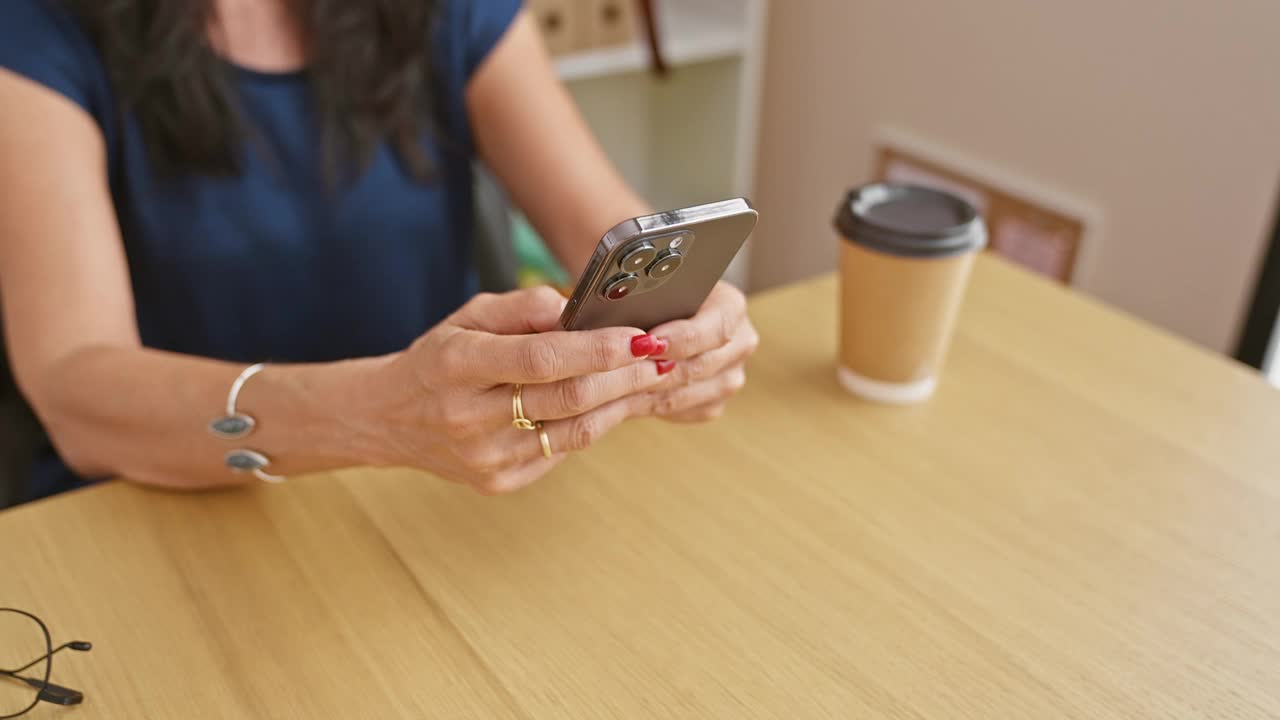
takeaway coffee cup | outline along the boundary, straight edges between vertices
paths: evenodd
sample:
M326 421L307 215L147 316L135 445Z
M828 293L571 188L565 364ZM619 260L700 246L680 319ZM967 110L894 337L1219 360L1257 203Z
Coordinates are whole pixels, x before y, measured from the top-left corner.
M834 223L841 237L840 282L840 336L838 378L847 390L870 401L895 404L920 403L934 394L975 255L986 243L986 228L975 207L960 198L944 192L911 185L871 184L849 192L839 209Z

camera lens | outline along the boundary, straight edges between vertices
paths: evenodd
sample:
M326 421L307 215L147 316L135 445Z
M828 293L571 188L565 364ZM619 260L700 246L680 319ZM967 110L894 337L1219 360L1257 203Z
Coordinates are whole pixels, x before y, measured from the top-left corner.
M641 241L626 249L621 256L619 263L621 269L628 272L638 272L650 264L656 256L657 252L653 245L647 241Z
M679 269L683 262L683 258L682 254L675 250L667 250L658 256L648 268L647 273L650 278L657 279L664 279L672 275Z
M603 294L608 300L622 300L631 294L639 286L639 280L636 275L627 273L619 275L613 278L606 283Z

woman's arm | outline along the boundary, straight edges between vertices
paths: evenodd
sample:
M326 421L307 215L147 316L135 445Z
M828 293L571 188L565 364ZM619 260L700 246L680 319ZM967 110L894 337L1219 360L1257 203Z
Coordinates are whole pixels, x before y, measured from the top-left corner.
M82 475L125 473L148 483L196 486L229 482L222 455L232 447L201 430L217 414L239 369L231 364L146 350L140 344L123 246L108 192L104 141L91 117L61 95L0 69L0 270L6 335L15 376L63 456ZM340 406L360 400L344 394L362 365L277 369L253 380L244 393L246 408L268 419L251 441L271 448L280 456L312 459L287 470L313 470L352 460L366 442L359 428L344 430L319 421L314 402Z
M623 220L650 212L650 206L631 189L605 155L555 71L533 20L526 11L520 13L507 33L476 72L467 89L466 100L480 154L571 275L576 277L584 268L602 235Z
M549 333L564 303L552 290L478 297L405 350L392 356L304 366L272 366L246 384L238 407L259 419L259 427L243 442L216 440L204 428L221 410L240 365L146 349L140 344L126 259L108 187L104 141L89 115L57 93L0 68L0 301L14 374L64 459L84 475L121 475L149 484L189 488L233 484L245 480L224 468L224 453L237 446L257 449L275 460L270 472L290 474L358 464L412 465L493 493L513 489L537 478L556 462L543 459L536 435L511 428L511 383L530 383L523 396L529 416L544 419L557 453L585 447L623 418L617 399L663 382L653 363L641 361L654 344L633 341L639 331L621 328L591 333Z

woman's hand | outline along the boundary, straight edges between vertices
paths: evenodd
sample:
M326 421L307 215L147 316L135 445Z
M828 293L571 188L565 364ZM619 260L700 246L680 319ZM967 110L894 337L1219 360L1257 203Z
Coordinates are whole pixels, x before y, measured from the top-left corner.
M506 493L526 486L551 469L567 452L584 449L634 413L633 398L668 381L650 356L660 355L667 348L653 336L636 329L620 328L573 332L553 331L566 301L550 287L494 295L479 295L423 336L374 379L383 417L371 422L385 429L378 454L385 463L421 467L449 480L466 483L485 494ZM555 456L544 459L538 433L513 428L513 384L523 383L522 400L526 418L544 423Z
M672 421L695 422L711 420L722 414L726 402L745 385L745 360L758 348L759 336L747 315L745 298L739 290L725 282L719 282L695 317L665 324L654 329L651 334L669 345L659 362L676 361L671 383L648 393L648 412Z

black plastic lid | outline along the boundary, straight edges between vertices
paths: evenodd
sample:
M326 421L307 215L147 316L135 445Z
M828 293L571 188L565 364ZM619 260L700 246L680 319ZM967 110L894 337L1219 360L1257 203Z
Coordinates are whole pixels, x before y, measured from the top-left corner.
M840 206L834 221L837 229L846 239L872 249L906 257L940 257L964 253L982 248L986 243L986 228L978 212L970 203L954 195L925 187L906 184L878 183L851 190Z

